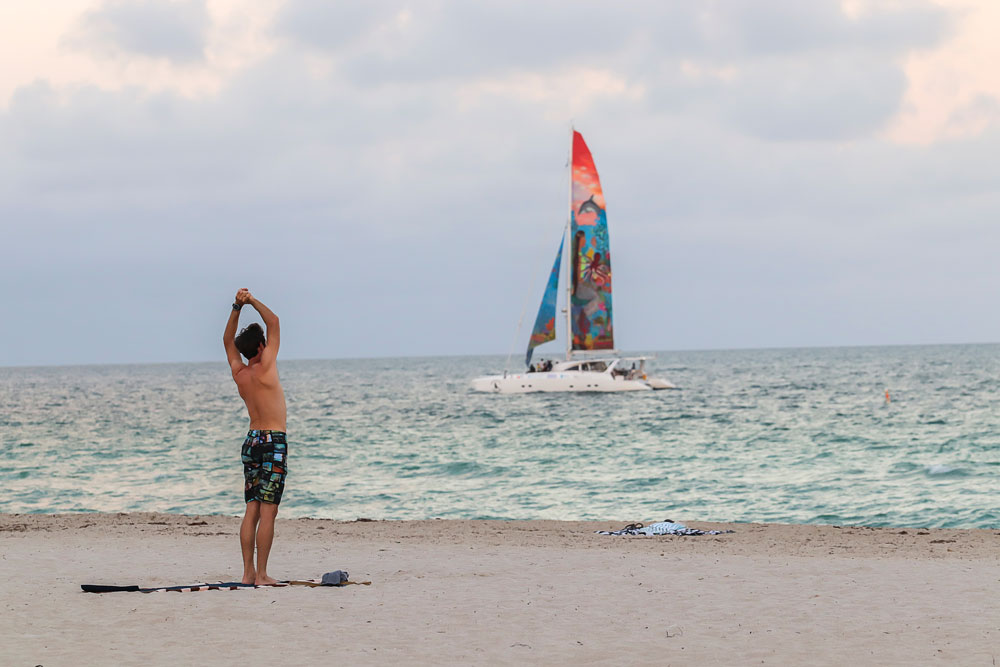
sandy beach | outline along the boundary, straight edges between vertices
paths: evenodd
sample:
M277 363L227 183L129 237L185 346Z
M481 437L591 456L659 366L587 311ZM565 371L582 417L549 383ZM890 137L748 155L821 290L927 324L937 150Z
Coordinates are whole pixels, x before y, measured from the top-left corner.
M314 578L334 569L348 570L353 581L372 581L372 585L314 589L293 587L183 593L82 593L80 583L135 584L146 587L234 580L240 573L237 517L140 514L0 515L0 570L4 619L0 633L6 665L155 664L462 664L937 664L994 665L1000 650L1000 531L905 529L684 522L692 528L735 530L728 535L688 537L622 537L595 535L594 530L620 528L626 522L370 521L343 522L304 519L279 521L271 569L278 578Z

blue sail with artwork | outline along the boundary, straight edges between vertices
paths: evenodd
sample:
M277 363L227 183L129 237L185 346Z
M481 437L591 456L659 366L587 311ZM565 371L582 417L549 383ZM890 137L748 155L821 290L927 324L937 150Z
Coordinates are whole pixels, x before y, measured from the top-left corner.
M534 348L539 345L555 339L555 324L556 306L559 275L563 250L563 241L561 241L545 290L529 341L527 350L525 364L530 366Z

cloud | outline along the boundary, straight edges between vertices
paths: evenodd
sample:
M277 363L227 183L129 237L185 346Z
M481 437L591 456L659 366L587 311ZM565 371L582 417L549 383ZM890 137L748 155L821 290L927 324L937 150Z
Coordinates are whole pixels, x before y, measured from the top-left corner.
M876 3L853 16L846 14L841 0L823 0L808 2L793 0L719 0L705 4L698 10L702 46L715 57L777 56L799 54L862 51L866 53L891 54L930 47L940 42L952 27L951 17L944 9L933 3L922 0L904 3Z
M779 56L858 51L891 55L928 47L940 41L950 27L949 14L927 1L876 7L853 18L846 15L839 0L743 0L701 3L649 3L635 0L611 4L594 0L585 0L569 4L555 0L472 3L450 0L423 3L378 1L356 5L333 4L317 0L289 0L276 21L276 35L335 56L339 65L361 82L373 84L441 78L499 76L527 69L534 71L573 67L611 68L679 58L714 63Z
M141 56L152 58L162 58L177 64L197 63L204 59L207 36L210 23L204 0L105 0L98 8L88 11L79 18L73 31L65 38L64 43L73 48L89 51L105 57L122 58Z
M0 270L0 299L23 329L0 363L46 362L65 318L79 325L81 361L209 359L219 356L216 312L243 283L259 291L295 328L285 351L291 358L506 351L526 295L532 309L565 223L568 120L585 133L601 173L611 222L621 345L628 349L827 343L916 342L924 330L936 340L987 338L996 318L980 307L999 288L986 250L1000 242L988 221L1000 199L990 166L1000 145L995 125L973 140L906 148L883 141L878 130L897 112L906 82L899 61L943 35L949 21L921 3L845 17L833 2L666 4L634 3L325 3L291 0L275 20L275 47L250 60L209 93L194 95L144 87L56 86L43 80L20 88L0 115L0 216L9 253ZM993 118L995 101L983 99L956 123ZM939 314L922 330L900 304ZM87 298L66 306L64 284Z
M906 78L900 67L892 62L874 62L856 54L812 54L806 57L775 63L755 63L740 69L717 99L716 108L723 109L723 116L748 134L771 140L848 140L872 135L883 128L898 111L906 88Z
M746 0L693 4L577 2L570 6L560 2L469 3L444 0L433 3L376 2L344 7L315 0L291 0L280 13L275 32L289 43L303 45L327 56L338 74L359 88L414 85L450 81L462 86L467 105L471 91L493 99L497 90L540 98L548 90L549 113L567 118L590 109L592 84L566 92L566 84L590 71L594 78L616 79L619 93L632 99L647 95L654 110L710 113L748 133L771 140L841 140L866 136L882 130L898 111L907 86L902 64L905 54L939 43L952 27L948 13L926 1L899 5L876 4L852 17L845 14L840 1Z
M956 136L973 136L981 132L988 127L1000 125L1000 101L994 96L980 93L967 103L955 109L949 116L947 122L947 129Z
M601 56L621 48L628 35L629 15L613 11L605 4L583 2L571 7L550 2L467 3L451 1L420 3L365 2L365 9L345 8L317 0L291 0L277 22L278 35L334 55L344 71L360 84L379 85L388 82L421 81L497 75L525 69L542 70L561 64L600 63Z

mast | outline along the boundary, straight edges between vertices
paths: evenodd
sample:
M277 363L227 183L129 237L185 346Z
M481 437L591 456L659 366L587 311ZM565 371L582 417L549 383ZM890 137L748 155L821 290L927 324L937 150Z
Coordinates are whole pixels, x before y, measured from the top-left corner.
M565 240L566 252L565 262L566 290L565 310L566 316L566 361L571 360L573 343L571 302L573 286L572 281L572 254L574 250L572 244L572 224L573 202L572 198L573 178L573 150L575 130L571 124L569 140L568 173L568 187L569 191L567 213L567 220Z

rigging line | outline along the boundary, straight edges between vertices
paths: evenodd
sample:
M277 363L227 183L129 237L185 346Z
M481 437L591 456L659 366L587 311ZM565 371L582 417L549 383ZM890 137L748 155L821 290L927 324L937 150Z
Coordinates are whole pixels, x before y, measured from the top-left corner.
M517 340L519 338L524 316L531 294L530 290L526 295L520 318L518 322L517 330L511 344L505 365L504 374L506 376ZM572 205L572 173L571 169L572 159L573 133L575 130L571 120L569 150L567 157L565 168L569 171L570 201L570 208ZM570 326L569 316L567 313L567 330L566 334L569 341L572 341L572 332ZM567 293L567 299L565 307L568 314L570 306L568 294ZM567 286L569 283L569 270L567 267L566 274ZM544 270L547 265L543 262L538 265ZM556 314L558 317L558 299L556 305ZM571 358L568 352L567 359ZM569 223L567 220L567 231ZM538 284L537 281L531 284ZM567 234L566 230L562 233Z
M526 294L515 334L511 344L507 358L505 362L504 373L505 377L508 372L512 355L518 339L519 339L525 313L532 294L531 287ZM534 285L538 284L537 279L530 284ZM544 261L540 266L544 269L545 266Z

